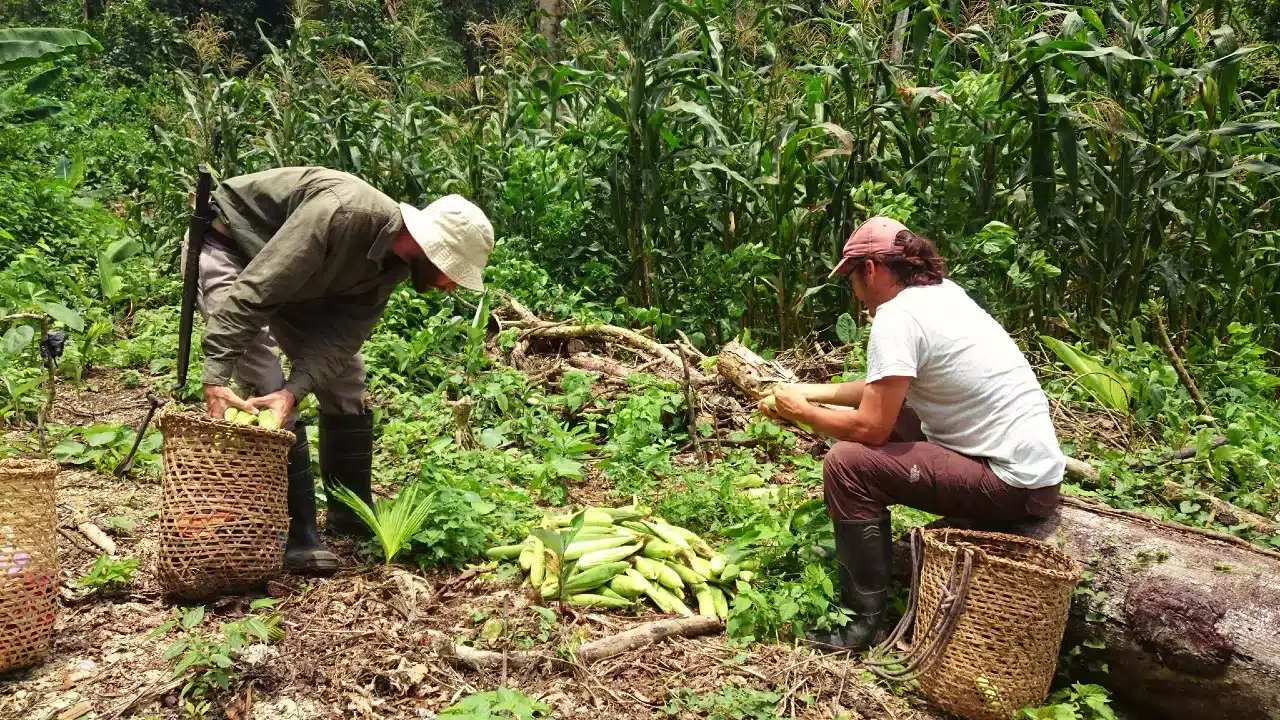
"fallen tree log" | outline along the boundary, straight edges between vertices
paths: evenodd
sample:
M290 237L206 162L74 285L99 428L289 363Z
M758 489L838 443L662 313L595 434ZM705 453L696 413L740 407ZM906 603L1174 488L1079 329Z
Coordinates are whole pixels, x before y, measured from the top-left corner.
M742 344L733 341L721 347L716 366L718 373L747 395L749 399L758 400L770 386L779 383L796 383L800 381L795 373L778 363L766 361Z

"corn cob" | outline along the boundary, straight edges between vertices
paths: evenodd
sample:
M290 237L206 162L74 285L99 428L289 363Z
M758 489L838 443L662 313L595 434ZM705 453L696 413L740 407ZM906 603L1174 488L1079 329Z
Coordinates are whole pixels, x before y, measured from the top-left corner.
M518 565L523 572L529 573L532 566L532 560L534 552L534 547L532 542L527 539L523 545L518 557Z
M571 576L565 581L565 588L568 593L578 593L594 589L609 582L613 578L626 570L630 566L625 562L609 562L597 565Z
M716 553L711 558L709 562L709 567L712 577L718 577L722 572L728 563L728 557L720 553Z
M739 576L740 580L747 583L751 582L754 578L754 574L751 570L740 570Z
M637 556L630 559L638 573L647 580L658 580L659 571L656 562L642 556Z
M599 589L598 594L600 595L618 600L626 601L630 606L631 600L613 590L608 584Z
M813 431L811 426L805 423L797 421L785 421L791 423L796 427L808 433L812 434ZM770 409L776 412L776 396L770 395L764 398L764 401Z
M496 546L488 549L485 553L489 559L500 560L507 560L519 557L525 546L521 544L517 545Z
M632 602L622 598L617 599L602 595L594 594L581 593L568 596L567 601L571 605L587 607L598 607L614 609L626 608L631 606Z
M643 522L631 521L627 521L619 523L621 527L646 536L657 538L656 533Z
M535 544L531 553L529 573L529 580L531 585L535 587L540 587L545 578L546 572L546 551L541 542L535 540Z
M632 538L624 536L612 536L595 539L576 541L572 542L565 551L563 558L567 560L576 560L593 551L615 548L631 542Z
M679 574L675 572L673 568L661 561L654 561L658 571L658 582L662 585L674 591L680 591L679 594L683 595L684 583Z
M698 614L705 617L717 617L717 610L711 586L704 583L694 587L696 597L698 604Z
M724 583L728 583L737 578L741 571L739 565L731 563L725 566L724 570L720 573L719 578L720 582Z
M583 554L578 560L577 567L581 569L591 568L601 564L614 563L624 560L634 554L642 548L640 544L596 550Z
M687 617L691 617L695 614L676 596L664 588L650 583L646 591L647 596L665 613L681 615Z
M708 578L694 570L677 562L671 561L667 561L665 564L680 577L683 582L688 585L694 586L705 583Z
M274 411L268 408L260 410L257 417L257 424L264 429L277 430L281 428L281 422Z
M610 582L608 587L615 592L622 596L634 599L644 594L649 582L633 570L629 569L622 574L615 576Z
M674 546L679 550L692 550L692 546L683 536L675 531L673 527L657 520L646 523L660 539Z
M724 619L728 619L729 607L727 597L723 591L719 588L714 586L709 586L714 604L717 617Z
M696 573L706 579L712 578L714 574L712 571L710 563L706 560L693 554L686 555L689 567Z
M644 545L643 554L646 558L655 559L670 559L675 557L678 551L676 547L662 540L651 540Z

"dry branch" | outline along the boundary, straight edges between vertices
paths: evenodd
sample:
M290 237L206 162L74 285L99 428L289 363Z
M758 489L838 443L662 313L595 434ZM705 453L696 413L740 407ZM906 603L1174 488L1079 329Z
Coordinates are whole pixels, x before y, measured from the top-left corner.
M779 383L798 383L799 379L794 372L778 363L765 361L747 347L734 341L722 347L717 360L717 372L753 399L759 399L770 386Z
M680 372L681 362L678 355L665 346L632 330L611 325L542 325L527 330L521 335L521 340L542 339L558 339L562 340L590 338L625 345L633 351L651 358L659 358L675 372ZM715 380L693 371L692 377L695 384L707 384Z
M717 618L695 617L652 621L618 634L594 641L579 648L575 656L578 663L586 665L674 637L697 637L722 631L723 623ZM441 631L427 630L428 634L439 653L457 665L474 670L494 670L503 668L524 669L547 663L559 670L568 670L575 664L565 659L535 651L520 651L498 652L478 649L454 643L451 637Z

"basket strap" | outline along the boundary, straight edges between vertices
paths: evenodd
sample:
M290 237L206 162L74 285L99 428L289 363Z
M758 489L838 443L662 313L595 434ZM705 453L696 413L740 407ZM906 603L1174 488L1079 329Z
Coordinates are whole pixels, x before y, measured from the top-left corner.
M961 544L954 555L947 582L940 588L938 603L933 609L928 623L917 627L917 631L925 629L925 634L916 633L912 645L905 654L890 655L890 651L905 635L918 611L919 579L923 562L923 547L922 532L917 528L912 531L912 583L907 612L886 641L873 649L866 663L870 671L883 679L905 681L915 679L928 670L946 649L962 614L970 585L975 554L975 548L966 544Z

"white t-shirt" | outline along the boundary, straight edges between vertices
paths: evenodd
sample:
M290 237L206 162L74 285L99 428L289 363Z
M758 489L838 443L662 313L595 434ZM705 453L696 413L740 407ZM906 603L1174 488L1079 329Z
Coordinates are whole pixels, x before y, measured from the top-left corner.
M955 283L945 279L940 285L909 287L877 309L869 340L867 384L891 376L913 377L906 400L920 417L925 437L938 445L966 455L987 459L995 474L1014 487L1039 488L1061 483L1065 462L1051 420L1049 404L1027 360L1003 328Z

